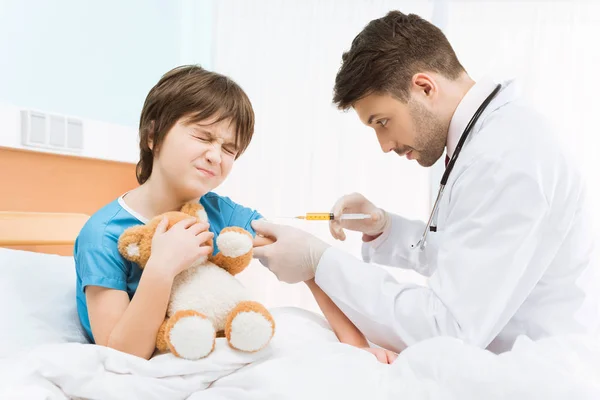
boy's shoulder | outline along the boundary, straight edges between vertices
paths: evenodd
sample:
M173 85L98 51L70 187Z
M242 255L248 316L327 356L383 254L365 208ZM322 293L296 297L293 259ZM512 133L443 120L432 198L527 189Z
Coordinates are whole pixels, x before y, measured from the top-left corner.
M76 250L82 246L89 246L111 248L117 243L120 236L124 230L131 226L143 224L144 223L134 216L122 207L120 197L105 205L93 214L83 226L76 240L75 245Z
M250 223L252 220L262 218L262 215L255 210L251 208L243 206L235 202L229 197L220 195L214 192L209 192L200 199L200 202L206 211L211 225L216 224L217 231L228 226L238 226L251 231Z
M200 203L206 208L211 208L219 210L233 210L240 205L237 205L230 197L220 195L214 192L209 192L200 199Z

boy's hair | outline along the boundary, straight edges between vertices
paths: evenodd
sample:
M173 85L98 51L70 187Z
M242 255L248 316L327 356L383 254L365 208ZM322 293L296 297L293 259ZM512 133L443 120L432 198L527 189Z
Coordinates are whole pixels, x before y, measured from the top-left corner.
M353 106L355 102L372 93L389 93L405 103L409 97L409 85L414 74L420 72L437 72L450 79L456 79L464 70L448 40L439 28L420 17L413 14L406 15L398 11L391 11L384 17L371 21L353 40L350 50L342 55L342 64L336 76L333 101L339 109L345 110Z
M175 68L163 75L159 81L150 91L146 98L141 114L139 127L140 143L140 159L137 165L136 174L138 182L142 185L151 176L154 156L159 149L167 133L182 117L186 117L186 123L192 124L214 117L219 118L213 122L230 119L235 131L236 158L242 154L250 143L254 130L254 112L250 101L244 91L231 79L218 73L208 71L199 66L187 65Z

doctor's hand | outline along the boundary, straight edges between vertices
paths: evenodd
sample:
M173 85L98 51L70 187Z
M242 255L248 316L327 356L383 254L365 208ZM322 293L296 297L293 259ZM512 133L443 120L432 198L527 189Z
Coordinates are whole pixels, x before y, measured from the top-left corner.
M288 283L296 283L309 280L315 277L316 269L322 255L331 246L316 237L302 230L289 226L273 224L262 220L254 220L251 225L257 234L273 240L273 244L267 244L253 249L253 257L256 258L276 276L278 280Z
M377 207L358 192L341 197L335 204L332 210L335 219L329 222L330 232L335 239L344 241L346 237L344 229L361 232L363 233L363 240L368 240L382 233L388 224L389 217L383 209ZM362 213L371 215L371 219L357 220L340 220L338 219L341 214L347 214L350 213Z

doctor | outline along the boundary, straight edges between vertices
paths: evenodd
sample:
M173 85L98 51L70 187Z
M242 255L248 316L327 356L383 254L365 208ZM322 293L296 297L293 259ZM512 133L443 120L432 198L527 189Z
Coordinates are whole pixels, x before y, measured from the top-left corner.
M583 179L565 154L550 125L536 112L519 102L514 82L473 81L464 69L441 30L417 16L391 12L384 17L370 22L352 43L350 50L346 52L335 82L334 101L340 109L353 108L362 122L373 129L383 151L396 153L429 168L447 151L445 184L429 223L410 220L377 207L360 194L345 195L332 207L335 217L343 213L369 213L374 217L370 220L334 222L329 227L335 239L345 240L345 230L363 232L363 262L301 230L257 220L252 225L259 235L272 238L275 243L255 249L255 256L282 281L293 283L315 278L316 283L371 342L398 352L417 342L437 336L450 336L497 353L509 350L520 334L536 339L555 334L580 333L597 324L595 312L583 313L589 300L580 284L592 267L592 240ZM414 270L429 278L427 287L400 282L370 262ZM387 182L395 186L403 182Z

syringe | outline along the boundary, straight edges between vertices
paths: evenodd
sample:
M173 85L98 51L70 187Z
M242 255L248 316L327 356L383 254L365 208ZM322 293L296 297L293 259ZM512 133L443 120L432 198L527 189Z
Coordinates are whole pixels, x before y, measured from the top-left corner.
M333 213L306 213L305 215L293 217L296 219L311 220L311 221L320 220L332 220L336 219ZM354 214L342 214L337 220L359 220L372 218L370 214L352 213Z

